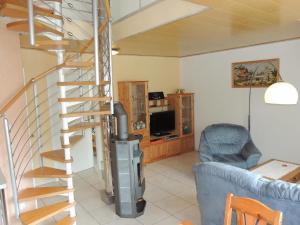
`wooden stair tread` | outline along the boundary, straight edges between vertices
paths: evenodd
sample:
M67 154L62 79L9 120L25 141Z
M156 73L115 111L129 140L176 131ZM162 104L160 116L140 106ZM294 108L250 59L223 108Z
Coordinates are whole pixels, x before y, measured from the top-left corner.
M86 40L79 40L65 39L63 40L68 41L68 45L64 46L64 51L68 53L78 53L83 46L85 46L88 41ZM31 46L29 43L29 38L28 34L24 34L20 35L20 40L21 48L28 49L34 49L38 48L42 50L48 50L42 47L44 46L37 47L35 46ZM50 40L52 40L47 37L43 36L36 36L36 43L40 42L38 41ZM93 45L84 52L86 53L93 53Z
M11 4L13 5L22 7L27 8L27 1L21 0L1 0L0 3L5 4ZM48 13L54 14L54 10L53 9L49 9L37 6L38 5L33 5L34 9L34 11L40 11Z
M96 82L94 81L72 81L68 82L57 82L57 86L90 86L88 85L92 86L95 86L96 84ZM110 84L110 81L102 81L101 80L100 85L106 85Z
M55 2L62 3L62 0L45 0L43 1L50 2Z
M35 46L40 49L49 50L63 50L69 45L69 41L65 40L39 40L41 41L36 41L36 45Z
M92 62L65 62L64 68L90 68L94 66L94 63Z
M27 19L28 17L27 5L24 5L9 3L10 2L2 4L0 11L0 14L3 16L14 18L20 18ZM54 14L52 10L48 10L35 6L34 13L34 14L39 16L50 17L56 19L63 20L63 17L58 15Z
M77 102L92 101L107 101L111 100L111 97L106 97L107 96L103 97L85 97L69 98L60 98L59 97L58 102Z
M69 139L70 143L71 144L67 145L62 144L62 147L65 148L70 148L83 138L83 135L74 135L73 137L72 135ZM63 138L61 138L61 142L63 143Z
M101 123L99 122L95 123L84 122L74 125L70 126L69 129L65 130L61 130L62 133L68 133L77 131L85 129L97 127L97 126L101 126Z
M69 189L66 187L39 187L37 188L29 188L25 189L19 193L19 201L23 201L36 200L36 199L49 197L57 195L65 194L74 191L74 189Z
M53 28L46 24L39 21L35 20L35 32L38 33L49 32L57 35L63 37L64 35L63 33ZM6 25L7 29L15 31L24 32L28 32L29 30L29 25L27 20L23 20L21 21L17 21L9 23Z
M40 208L22 213L20 214L20 218L23 224L26 225L35 225L59 213L74 206L75 206L75 201L74 203L64 202L60 202L55 204Z
M60 118L64 118L77 117L84 116L101 115L108 115L112 113L108 110L103 110L101 111L90 111L74 112L64 114L60 114Z
M73 225L75 222L75 217L72 217L68 216L64 218L56 223L55 225Z
M27 172L24 176L31 178L68 178L72 176L65 173L67 172L64 170L57 169L49 167L41 167Z
M64 149L59 149L61 150L53 150L45 152L42 153L41 156L49 159L63 163L72 163L73 161L73 159L67 160L65 158L65 154Z

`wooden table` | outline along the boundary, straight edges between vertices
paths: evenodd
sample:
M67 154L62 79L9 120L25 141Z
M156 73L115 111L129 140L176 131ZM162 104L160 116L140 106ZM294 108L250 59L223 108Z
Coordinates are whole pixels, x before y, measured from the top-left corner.
M251 169L252 172L259 174L269 179L277 179L293 183L296 183L300 181L300 164L293 163L285 161L275 159L271 159Z

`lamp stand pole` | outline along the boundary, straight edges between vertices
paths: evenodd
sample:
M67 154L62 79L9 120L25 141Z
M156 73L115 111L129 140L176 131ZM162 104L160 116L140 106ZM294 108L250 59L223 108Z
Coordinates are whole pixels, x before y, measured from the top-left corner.
M248 76L250 80L249 81L249 88L248 103L248 130L250 134L251 128L251 102L252 88L253 80L255 76L256 72L257 71L259 66L257 66L255 70L252 74Z
M249 88L248 103L248 130L250 134L251 126L251 103L252 87L252 83L254 76L254 74L252 74L250 78L249 84Z

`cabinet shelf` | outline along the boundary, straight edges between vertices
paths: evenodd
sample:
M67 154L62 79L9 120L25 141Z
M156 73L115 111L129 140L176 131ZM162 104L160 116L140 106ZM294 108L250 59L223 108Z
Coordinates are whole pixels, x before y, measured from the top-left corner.
M123 82L118 82L118 86L119 100L123 105L128 115L128 132L134 134L139 134L144 135L140 145L144 153L144 162L149 163L172 156L191 151L194 151L194 120L193 103L194 97L192 93L176 94L171 94L163 99L153 100L148 100L148 81L125 81ZM178 137L171 139L167 139L165 136L161 137L156 137L150 136L150 110L152 112L162 110L175 110L175 123L176 127L172 135L178 135Z

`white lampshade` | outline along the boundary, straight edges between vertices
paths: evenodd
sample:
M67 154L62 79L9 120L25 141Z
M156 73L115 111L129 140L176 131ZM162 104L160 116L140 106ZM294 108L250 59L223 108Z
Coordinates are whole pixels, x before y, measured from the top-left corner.
M298 92L296 88L291 84L283 81L278 81L280 82L275 83L270 86L269 86L265 92L264 99L265 99L265 103L274 104L282 104L284 105L297 104L298 98Z

